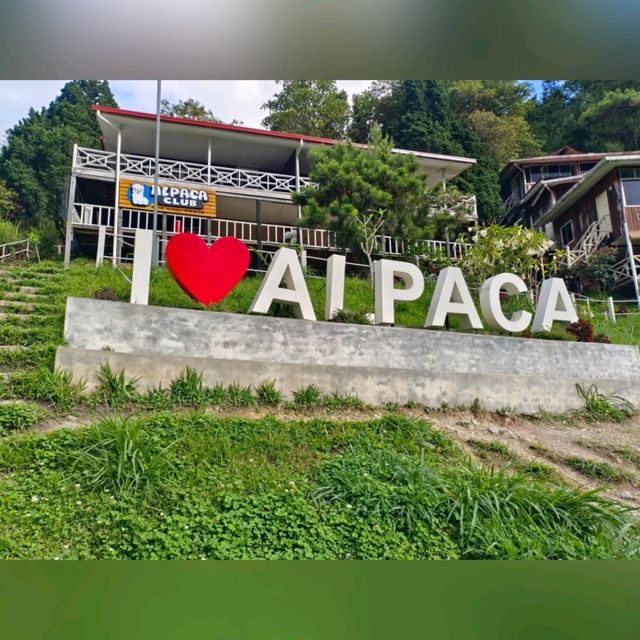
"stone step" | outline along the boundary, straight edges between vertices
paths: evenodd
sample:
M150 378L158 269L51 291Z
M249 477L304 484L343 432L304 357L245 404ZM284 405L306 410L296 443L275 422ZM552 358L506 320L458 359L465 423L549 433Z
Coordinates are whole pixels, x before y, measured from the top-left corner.
M19 300L12 300L0 299L0 307L12 307L19 308L22 310L32 312L36 310L36 305L32 302L27 302Z
M43 315L25 314L13 312L0 312L0 320L38 320L45 321L50 320L50 317Z
M29 348L23 345L0 345L0 352L14 352L28 349Z
M0 291L0 298L12 303L17 302L22 302L35 303L39 302L43 300L42 294L26 293L21 292L17 291L6 291L4 292Z
M18 292L22 294L35 295L39 293L41 289L39 287L29 286L19 286L18 288Z

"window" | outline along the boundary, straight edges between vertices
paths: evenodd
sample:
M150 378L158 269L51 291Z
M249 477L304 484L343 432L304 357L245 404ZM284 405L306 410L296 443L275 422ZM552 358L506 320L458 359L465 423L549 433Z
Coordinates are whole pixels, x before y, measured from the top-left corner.
M527 182L536 182L541 179L554 179L564 177L570 177L572 174L572 168L571 164L557 164L553 165L537 165L526 168Z
M580 163L579 167L580 169L580 173L585 173L593 168L597 163L595 162L587 162L585 163Z
M627 206L635 206L640 205L640 167L628 167L619 169L625 198L625 202Z
M571 221L561 227L560 231L562 243L564 247L568 246L573 240L573 227Z

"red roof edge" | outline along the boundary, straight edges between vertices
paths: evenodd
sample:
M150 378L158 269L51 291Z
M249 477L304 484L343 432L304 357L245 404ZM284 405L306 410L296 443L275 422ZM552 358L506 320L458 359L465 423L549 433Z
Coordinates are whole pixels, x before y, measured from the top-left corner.
M223 131L227 131L285 139L302 141L319 144L325 144L334 145L339 143L339 140L318 137L305 135L259 129L192 119L161 115L160 118L161 122L194 126L213 129ZM105 114L110 114L136 118L147 120L156 120L156 114L123 109L98 105L92 105L92 110L95 112L99 111Z

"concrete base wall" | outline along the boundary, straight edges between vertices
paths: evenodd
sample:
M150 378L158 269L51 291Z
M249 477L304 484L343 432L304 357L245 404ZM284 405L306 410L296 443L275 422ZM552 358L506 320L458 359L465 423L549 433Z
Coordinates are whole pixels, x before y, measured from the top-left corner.
M600 391L620 395L640 405L640 350L631 346L587 344L399 328L340 324L145 306L85 299L68 298L65 326L67 346L58 348L56 365L95 386L95 373L102 362L141 379L141 389L160 384L166 387L187 365L201 371L206 385L239 383L255 385L272 378L285 394L313 383L325 391L355 394L369 404L417 402L434 407L445 401L452 406L471 404L476 397L487 408L513 407L521 411L564 411L582 405L575 384L596 384Z

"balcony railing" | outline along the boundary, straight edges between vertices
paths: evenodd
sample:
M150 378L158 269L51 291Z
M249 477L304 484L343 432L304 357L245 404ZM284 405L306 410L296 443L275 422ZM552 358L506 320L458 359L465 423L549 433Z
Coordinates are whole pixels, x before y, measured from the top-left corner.
M258 225L253 222L232 220L217 218L205 218L187 215L173 215L167 219L167 234L170 236L180 232L197 234L206 240L214 240L220 237L234 237L248 244L258 245ZM260 241L262 245L278 246L293 242L299 242L307 249L338 251L335 234L325 229L300 228L295 226L268 224L262 223L260 227ZM72 223L75 227L94 228L105 226L108 230L113 231L115 211L114 207L89 204L74 203ZM153 229L153 212L125 208L121 210L121 219L118 224L118 229L122 232L131 232L138 228ZM468 245L462 243L431 240L421 240L416 244L424 250L424 254L435 253L449 256L454 261L460 259ZM383 255L398 256L404 255L409 247L405 240L389 236L377 236L378 253ZM158 216L158 229L161 229L162 217Z
M160 158L158 166L158 176L160 180L167 180L197 184L215 187L225 187L288 194L296 191L296 176L248 169L233 168L182 161L164 159ZM73 162L73 168L93 172L102 172L111 176L115 175L117 158L116 153L80 147L76 147ZM122 175L153 179L155 174L155 158L130 154L120 154L120 171ZM302 187L312 183L308 178L300 177L298 184Z

